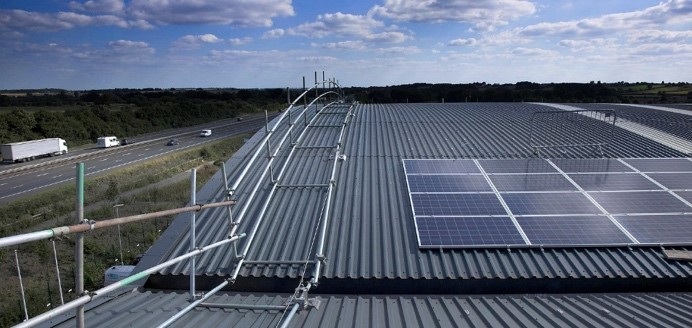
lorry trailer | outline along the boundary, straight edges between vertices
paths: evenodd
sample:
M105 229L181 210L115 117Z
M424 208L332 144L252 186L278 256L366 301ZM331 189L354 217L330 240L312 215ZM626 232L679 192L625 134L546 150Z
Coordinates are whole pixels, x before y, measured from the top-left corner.
M29 161L41 157L60 155L68 152L66 141L60 138L46 138L48 139L43 139L18 142L0 145L3 162L12 163Z

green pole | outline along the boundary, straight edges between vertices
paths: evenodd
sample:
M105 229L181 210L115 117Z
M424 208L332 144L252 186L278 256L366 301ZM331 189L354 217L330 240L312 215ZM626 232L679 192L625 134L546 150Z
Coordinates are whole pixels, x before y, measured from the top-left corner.
M75 252L75 292L77 296L81 296L84 292L84 237L83 233L76 233L74 254ZM84 163L77 163L76 170L76 189L77 193L76 206L76 223L78 224L83 222L84 218ZM84 328L84 306L82 305L76 308L76 326L79 328Z

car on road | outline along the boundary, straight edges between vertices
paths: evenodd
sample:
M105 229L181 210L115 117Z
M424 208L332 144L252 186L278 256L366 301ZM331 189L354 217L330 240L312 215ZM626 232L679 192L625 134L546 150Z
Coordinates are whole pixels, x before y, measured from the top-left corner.
M204 129L206 130L202 130L200 134L201 137L208 137L212 135L212 131L209 129Z
M166 145L168 146L172 146L177 145L179 144L179 140L177 139L172 139L168 141Z

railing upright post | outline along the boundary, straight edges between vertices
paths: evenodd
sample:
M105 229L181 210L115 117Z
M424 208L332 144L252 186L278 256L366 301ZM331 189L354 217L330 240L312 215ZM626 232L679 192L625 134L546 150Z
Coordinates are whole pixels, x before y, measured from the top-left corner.
M16 263L18 276L20 285L20 290L22 299L23 309L25 317L25 321L29 319L28 314L25 295L24 290L23 282L18 258L18 250L16 249L14 250Z
M191 258L190 283L190 301L194 303L196 296L195 297L196 290L195 282L196 272L196 255ZM191 214L190 239L190 252L194 251L196 248L196 212L192 211ZM194 167L191 171L191 192L190 199L191 205L196 205L196 170Z
M75 293L79 298L84 292L84 233L76 233L74 255L75 253ZM76 172L76 190L77 194L76 205L76 223L79 224L84 221L84 163L77 163ZM76 326L79 328L83 328L85 324L84 319L84 306L80 305L76 310Z
M232 197L232 192L229 188L228 183L227 171L226 170L225 163L222 163L222 170L224 185L224 189L226 193L226 197L225 197L227 201L230 201ZM232 231L233 227L233 213L230 204L227 208L229 227L229 232Z
M55 239L51 240L55 262L56 268L56 272L58 287L60 296L61 304L64 304L64 300L61 282L60 272L58 264L57 251L56 252Z

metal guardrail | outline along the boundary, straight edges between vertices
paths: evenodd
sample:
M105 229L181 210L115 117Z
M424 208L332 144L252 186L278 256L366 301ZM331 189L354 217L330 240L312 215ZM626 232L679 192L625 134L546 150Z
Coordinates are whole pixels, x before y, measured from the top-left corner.
M615 110L609 109L603 110L545 111L533 112L530 121L530 133L529 142L536 155L540 156L540 150L547 148L588 147L595 147L603 157L603 147L607 146L612 142L617 118Z

